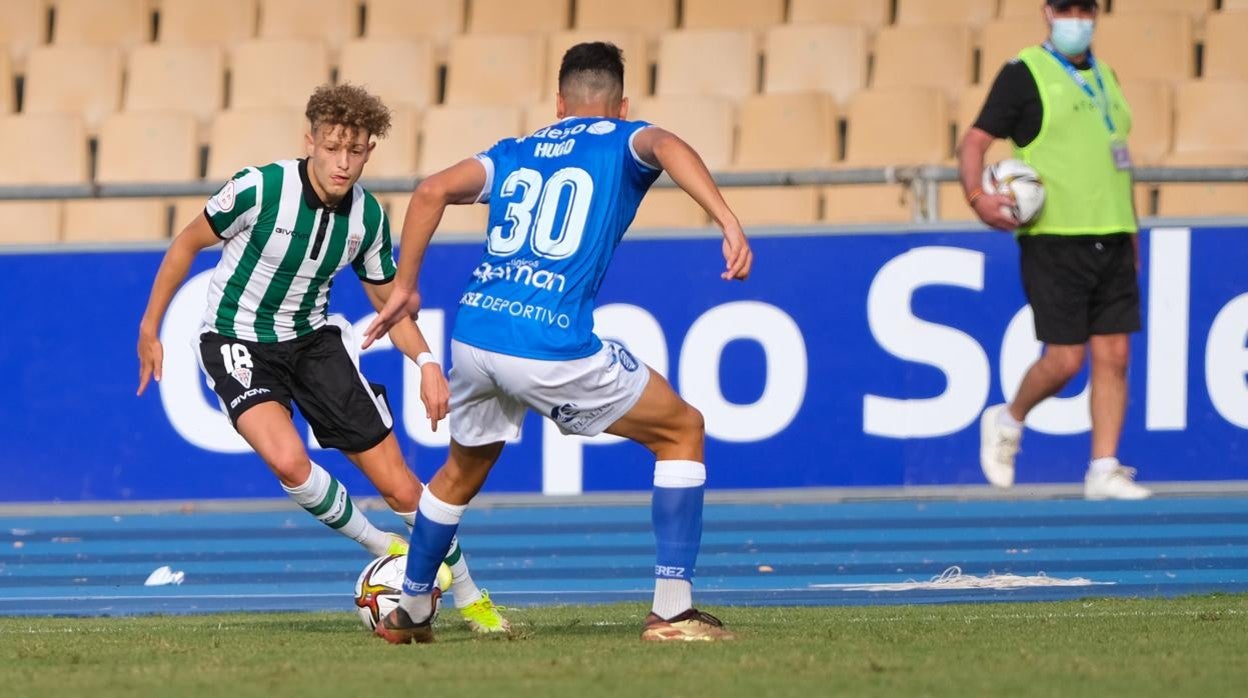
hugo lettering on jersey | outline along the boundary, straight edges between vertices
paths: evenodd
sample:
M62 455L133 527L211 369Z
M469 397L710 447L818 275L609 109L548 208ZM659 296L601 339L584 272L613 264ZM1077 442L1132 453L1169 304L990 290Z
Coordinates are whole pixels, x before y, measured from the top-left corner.
M562 360L594 355L603 345L593 332L593 303L615 250L634 217L640 201L661 172L638 159L631 143L636 133L650 125L646 122L590 117L570 117L521 139L505 139L477 157L488 175L479 201L490 203L486 253L461 299L453 339L482 349L531 359Z

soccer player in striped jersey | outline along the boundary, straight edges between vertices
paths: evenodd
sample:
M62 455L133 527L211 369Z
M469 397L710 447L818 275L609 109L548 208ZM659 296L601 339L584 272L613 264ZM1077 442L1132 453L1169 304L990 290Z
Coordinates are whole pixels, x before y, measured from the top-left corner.
M204 324L194 346L203 372L236 429L276 475L288 496L328 527L360 543L372 556L407 553L407 541L374 526L335 477L311 460L292 419L291 403L297 405L322 446L339 449L361 470L410 528L423 486L405 462L396 437L384 387L368 381L359 370L359 349L348 322L326 313L333 276L349 265L363 283L370 302L380 310L394 289L395 270L388 221L377 199L357 183L374 147L390 128L390 112L379 99L358 87L345 85L319 87L307 102L307 158L242 169L209 200L204 211L174 238L159 268L139 331L140 396L152 378L161 379L163 348L157 335L168 306L197 252L223 241L222 257L212 276ZM415 322L396 324L388 334L397 348L421 367L421 398L433 427L448 413L448 387L441 368ZM455 603L471 627L478 632L506 632L510 627L484 591L475 586L456 540L449 543L445 562L452 572Z
M377 633L393 644L432 640L433 583L443 543L452 539L468 502L479 490L508 440L517 436L528 409L552 419L563 433L591 436L606 431L644 445L655 456L652 516L656 541L655 598L640 637L647 641L723 641L735 637L714 616L692 607L692 580L700 542L705 478L703 417L671 388L670 384L615 341L603 341L593 333L593 303L612 257L646 192L664 170L707 211L723 233L724 280L746 280L754 259L745 235L697 153L676 135L641 121L627 121L628 103L623 94L623 57L617 46L590 42L567 50L558 73L558 122L523 138L505 138L487 151L430 176L420 184L409 202L395 292L366 334L365 346L420 306L416 286L420 261L446 205L488 201L490 210L485 256L461 298L453 332L449 458L422 493L400 606L377 625Z

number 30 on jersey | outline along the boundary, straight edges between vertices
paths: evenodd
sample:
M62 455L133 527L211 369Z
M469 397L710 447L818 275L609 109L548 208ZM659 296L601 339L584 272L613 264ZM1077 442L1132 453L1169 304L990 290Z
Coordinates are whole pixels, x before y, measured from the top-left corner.
M503 224L493 226L489 231L488 248L490 253L504 258L519 253L527 243L536 255L551 259L564 259L573 255L581 243L593 193L593 181L588 172L580 168L568 167L557 171L544 181L541 172L527 168L520 168L510 173L501 186L500 195L510 200L504 215L511 226ZM561 210L565 213L560 221L559 214Z

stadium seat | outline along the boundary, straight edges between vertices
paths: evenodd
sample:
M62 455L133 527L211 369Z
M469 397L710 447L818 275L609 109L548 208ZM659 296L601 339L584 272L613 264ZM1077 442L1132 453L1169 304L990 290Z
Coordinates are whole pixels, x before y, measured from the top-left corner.
M1173 139L1174 115L1173 92L1169 82L1160 80L1124 80L1122 86L1126 98L1131 110L1133 123L1129 143L1134 165L1158 165L1170 151Z
M1001 0L998 17L1002 19L1033 19L1039 21L1043 21L1043 4L1032 0Z
M830 223L845 224L896 223L911 222L913 218L911 195L907 186L898 184L861 184L828 186L823 189L824 204L822 220Z
M1165 217L1222 216L1248 216L1248 183L1166 183L1158 186L1157 215ZM1242 148L1237 152L1220 151L1177 153L1167 158L1166 164L1172 166L1223 166L1248 167L1248 151Z
M301 110L286 108L251 108L220 112L212 123L206 177L213 182L223 182L246 166L259 166L278 160L306 156L305 136L308 126Z
M1248 79L1248 11L1224 11L1209 15L1205 25L1205 35L1203 77L1207 79L1220 79L1225 78Z
M524 108L522 118L522 133L528 135L557 121L555 100L553 98L532 104ZM635 118L631 113L629 118Z
M1174 12L1185 13L1193 19L1199 19L1212 11L1214 4L1214 0L1114 0L1111 9L1113 16L1140 14L1149 14L1163 12Z
M188 112L151 111L114 114L105 119L99 131L95 181L101 183L125 183L186 181L199 179L200 154L197 134L198 126L195 116Z
M97 0L50 0L55 12L52 40L56 44L88 44L112 46L128 46L152 40L153 25L151 8L148 0L111 0L104 2Z
M364 175L365 179L376 178L397 178L414 176L416 171L420 125L419 115L415 109L405 105L391 108L391 128L389 133L384 139L375 139L377 144L365 168Z
M660 40L657 65L656 95L695 95L718 96L739 99L758 91L759 74L758 43L752 32L737 30L689 30L664 33Z
M860 26L850 25L806 24L802 25L785 25L769 28L764 35L765 59L763 89L767 93L822 91L832 94L840 104L846 104L851 96L866 86L868 59L868 38L866 29Z
M1248 9L1248 0L1222 0L1221 8L1223 12Z
M682 27L686 29L759 29L784 21L785 4L784 0L684 0Z
M1147 217L1156 215L1156 207L1154 202L1156 191L1156 187L1151 184L1144 184L1138 183L1134 185L1133 193L1134 202L1137 218Z
M958 24L970 26L980 26L997 15L997 0L897 0L896 23L900 25L943 24Z
M167 239L169 235L169 206L164 199L132 198L113 199L79 199L67 200L64 204L62 241L67 243L80 242L134 242Z
M827 0L790 0L789 22L793 24L818 23L854 24L866 26L871 32L889 23L891 0L857 0L849 2L831 2Z
M339 83L349 82L362 86L380 97L388 106L395 107L401 105L422 109L432 105L437 100L438 80L434 43L430 40L368 38L350 41L341 46L337 79Z
M982 110L990 85L983 84L976 86L972 86L963 91L959 97L954 121L956 134L955 144L960 143L965 134L974 124ZM990 146L984 157L984 164L994 163L1013 157L1013 142L1008 139L996 139ZM944 206L943 196L940 204Z
M683 191L677 188L652 188L643 199L629 230L652 228L700 228L709 225L709 217L699 204Z
M633 98L643 97L650 94L650 60L645 34L634 31L598 30L574 30L550 35L547 43L545 92L552 100L558 89L558 73L564 53L575 44L591 41L605 41L614 44L623 51L625 66L625 76L624 95Z
M672 132L690 144L700 155L710 170L719 171L728 167L733 159L735 117L733 103L723 98L683 95L679 96L662 96L631 102L632 118L644 120Z
M837 160L839 153L836 106L832 97L824 93L788 93L768 95L757 95L746 99L738 110L738 137L734 165L740 169L758 169L762 170L829 167Z
M196 217L202 216L209 196L191 196L175 197L169 200L173 208L171 224L171 235L175 236Z
M14 88L14 77L12 72L10 55L0 49L0 115L11 113L15 107Z
M160 0L159 42L170 44L215 44L226 45L253 38L256 33L258 10L257 0L214 0L208 3L201 0Z
M948 25L896 26L882 28L877 36L874 72L872 88L911 87L932 87L942 89L951 101L961 90L972 82L974 54L970 28L964 26Z
M122 77L122 52L116 47L74 45L35 47L28 56L23 111L30 114L43 114L56 112L80 114L92 134L105 116L117 110L121 99Z
M1177 86L1174 102L1176 108L1175 137L1173 150L1176 154L1214 152L1237 152L1248 153L1248 131L1243 128L1241 119L1226 116L1248 114L1248 81L1230 80L1204 80L1190 82Z
M364 36L371 39L427 39L433 41L440 59L445 57L445 51L451 38L463 31L465 18L465 0L366 0Z
M21 167L0 167L0 185L85 184L89 179L89 167L87 133L81 117L73 114L52 113L35 115L12 115L0 116L0 163L21 163Z
M231 109L263 107L292 107L302 110L314 89L329 80L330 70L328 50L323 42L304 39L248 40L235 46L230 50L231 82L229 105Z
M975 214L966 202L964 192L960 182L941 182L938 187L938 219L942 221L973 222L978 220Z
M546 82L545 38L537 35L519 34L499 35L477 34L454 37L450 43L445 102L450 105L523 105L535 102L543 97L543 88Z
M359 4L354 0L261 0L259 15L259 37L266 39L299 39L323 41L335 48L350 39L360 36L360 19Z
M489 206L481 204L447 206L436 231L437 236L452 235L460 235L468 237L477 236L484 238L489 214ZM384 195L379 198L386 208L393 239L397 242L401 233L410 199L410 193Z
M61 201L35 200L0 200L0 232L0 245L17 244L51 244L59 241L62 222L63 207Z
M677 0L631 0L627 3L616 0L576 0L575 25L578 30L640 31L654 37L661 32L675 28L677 20Z
M819 221L820 197L819 187L813 186L773 186L769 187L725 187L721 190L726 201L743 226L747 228L754 226L785 225L809 225Z
M863 91L852 100L849 108L845 164L855 166L869 166L908 165L944 162L951 155L951 131L946 98L940 91L930 88L888 88Z
M0 46L7 46L7 52L12 61L12 67L19 73L24 70L26 56L32 47L46 43L49 27L49 13L45 0L0 0L0 12L5 20L0 23Z
M1033 16L1015 19L1001 19L989 22L980 29L980 46L979 83L990 85L1003 66L1018 55L1023 48L1041 43L1046 39L1047 27L1037 14Z
M225 93L225 58L221 48L210 45L171 43L135 46L129 53L127 64L127 77L123 106L128 111L176 109L193 113L203 124L207 124L224 103Z
M418 160L417 173L421 175L431 174L488 149L501 139L522 135L521 109L509 106L464 106L444 105L430 108L423 116L421 147Z
M1096 55L1101 56L1111 65L1120 79L1149 79L1184 80L1195 76L1195 52L1191 19L1185 15L1173 14L1129 14L1105 16L1099 20L1094 41ZM1148 46L1147 50L1141 50L1141 46Z
M562 31L570 27L570 3L566 0L472 0L468 5L468 31L472 33L502 34L509 33Z

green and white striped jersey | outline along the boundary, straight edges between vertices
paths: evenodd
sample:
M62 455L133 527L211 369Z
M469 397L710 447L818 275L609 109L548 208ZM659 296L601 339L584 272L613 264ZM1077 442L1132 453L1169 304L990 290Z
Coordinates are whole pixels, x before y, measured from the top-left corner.
M335 208L325 207L308 180L306 160L287 160L241 170L209 200L204 213L214 232L225 241L222 257L211 279L204 329L229 337L261 342L285 341L311 333L328 322L326 310L333 277L349 263L362 281L382 284L394 279L395 269L388 221L377 199L358 184Z

